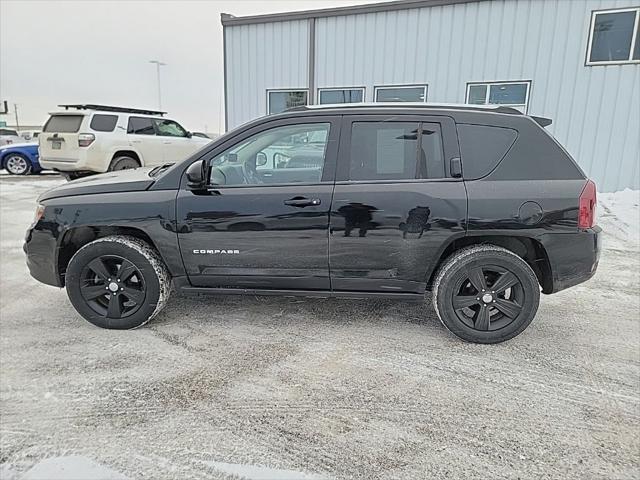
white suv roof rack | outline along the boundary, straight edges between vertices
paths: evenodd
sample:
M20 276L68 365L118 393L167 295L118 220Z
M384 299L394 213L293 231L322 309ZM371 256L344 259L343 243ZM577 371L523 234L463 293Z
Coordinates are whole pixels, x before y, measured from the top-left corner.
M161 111L157 111L146 109L140 109L125 107L112 106L92 104L64 104L58 106L68 110L72 108L79 110L93 110L110 112L127 113L146 115L156 115L163 116L168 112Z

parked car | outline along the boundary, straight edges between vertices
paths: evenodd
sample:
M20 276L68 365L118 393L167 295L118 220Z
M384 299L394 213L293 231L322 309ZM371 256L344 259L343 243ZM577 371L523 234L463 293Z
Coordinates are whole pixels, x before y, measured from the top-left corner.
M596 188L560 144L543 127L551 122L503 106L353 105L300 107L251 122L219 138L197 154L175 164L98 176L71 182L43 194L24 246L31 275L43 283L65 288L74 307L87 321L104 328L128 329L141 326L160 312L173 288L186 293L292 295L315 297L385 298L422 301L431 290L434 308L445 327L464 340L482 343L502 342L521 333L535 317L541 292L549 295L592 278L598 265L601 229L595 225ZM269 150L275 155L276 145L288 159L267 169L257 169ZM316 161L318 146L314 141L312 162L295 160L310 155L310 144L299 139L323 138L320 162Z
M39 173L43 170L38 160L38 143L18 143L16 144L11 144L0 147L0 169L6 169L8 173L15 175L22 175L35 174Z
M151 166L180 161L209 143L210 139L195 137L175 121L163 117L165 112L108 106L83 104L84 105L60 105L67 110L51 113L39 138L41 161L43 167L59 171L69 177L74 178L88 174L134 168L142 166Z
M28 130L20 130L22 131L18 132L19 136L22 137L23 140L27 142L36 141L37 138L41 132L40 131Z
M23 138L18 135L17 131L10 129L4 128L0 128L0 146L19 143L24 143Z

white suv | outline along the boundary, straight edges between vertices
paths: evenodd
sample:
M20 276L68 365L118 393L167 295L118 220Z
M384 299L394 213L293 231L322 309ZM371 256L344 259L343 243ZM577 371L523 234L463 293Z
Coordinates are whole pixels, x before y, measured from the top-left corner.
M96 105L60 105L65 111L52 112L39 137L40 164L45 168L59 171L72 178L91 173L99 173L136 167L171 163L182 160L212 140L194 136L175 121L163 117L165 112Z

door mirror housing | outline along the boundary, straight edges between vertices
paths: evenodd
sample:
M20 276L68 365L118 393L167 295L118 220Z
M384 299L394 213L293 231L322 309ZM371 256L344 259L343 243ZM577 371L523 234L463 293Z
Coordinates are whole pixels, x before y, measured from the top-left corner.
M188 131L186 132L186 136L187 138L191 138L193 137L193 133Z
M263 152L258 152L256 155L256 166L260 166L258 167L264 166L268 163L268 159L267 155Z
M187 183L187 187L191 190L201 190L206 187L205 161L198 161L200 162L195 162L188 167L186 171Z

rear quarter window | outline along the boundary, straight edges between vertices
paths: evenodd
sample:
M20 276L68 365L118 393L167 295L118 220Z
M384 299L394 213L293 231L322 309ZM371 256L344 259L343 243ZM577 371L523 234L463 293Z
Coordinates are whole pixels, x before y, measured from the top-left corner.
M90 128L95 131L104 132L111 132L114 130L117 123L118 117L117 115L113 115L95 114L92 119L90 124Z
M45 125L43 130L44 132L63 133L75 133L79 131L84 115L52 115Z
M457 128L463 167L463 174L465 179L475 179L483 177L490 173L500 162L514 143L517 137L517 131L509 128L482 125L464 124L457 124Z

